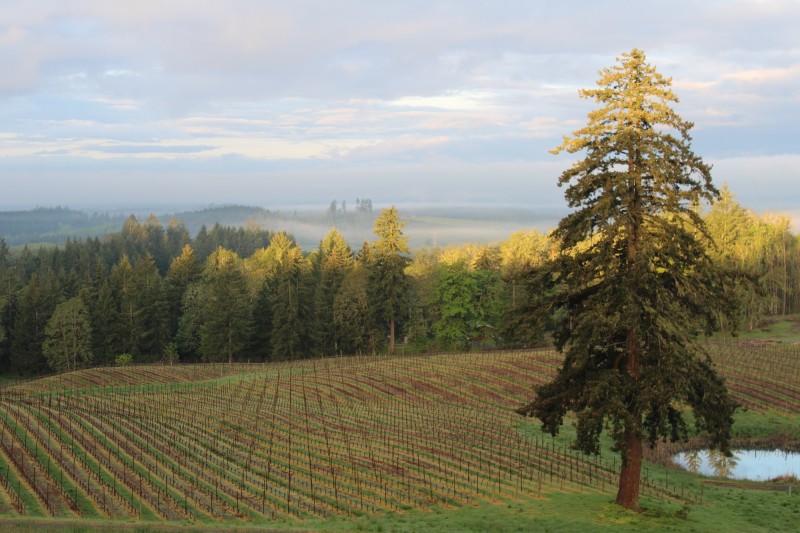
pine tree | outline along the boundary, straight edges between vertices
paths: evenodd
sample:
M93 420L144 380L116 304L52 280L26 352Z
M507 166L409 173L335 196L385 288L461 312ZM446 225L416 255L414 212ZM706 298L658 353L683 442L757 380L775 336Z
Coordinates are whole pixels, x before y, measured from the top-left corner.
M230 363L242 354L250 337L251 302L246 280L239 257L234 253L220 247L207 259L204 271L205 299L203 303L202 320L200 327L200 351L204 361L226 361Z
M406 223L399 220L400 216L396 208L393 206L382 211L375 222L373 231L378 238L371 248L369 256L369 292L371 308L377 317L376 322L388 323L388 334L389 342L388 351L390 355L394 352L397 324L408 315L408 297L410 290L410 282L404 271L409 261L405 254L409 254L408 241L402 230Z
M10 258L10 252L6 244L4 239L0 236L0 372L4 372L8 370L11 337L10 330L15 312L18 290L16 278L12 272Z
M196 282L189 285L184 292L181 303L181 312L178 325L178 329L175 338L181 360L196 359L200 357L201 339L201 333L203 329L203 306L206 301L207 286L201 282Z
M662 437L685 438L686 428L681 411L686 404L693 409L697 426L709 432L712 444L727 452L734 404L695 337L712 327L715 307L722 304L720 277L697 235L705 233L704 223L693 207L718 196L707 165L691 151L689 131L692 124L681 119L669 105L677 100L670 87L671 83L646 62L644 53L636 49L620 57L618 65L602 70L597 89L580 91L582 97L595 99L601 107L589 113L587 124L555 150L585 155L561 175L559 185L568 185L564 196L575 211L561 220L554 233L561 245L561 254L543 270L541 279L550 289L534 304L543 315L559 308L564 316L554 331L554 340L566 359L553 381L537 389L537 398L518 412L540 418L546 431L556 434L568 410L577 414L577 447L588 453L598 453L600 433L609 426L617 449L621 451L623 461L616 503L637 510L643 439L653 442Z
M309 333L311 301L313 293L309 291L308 279L309 277L308 266L303 257L300 248L295 246L286 253L279 266L274 279L275 290L273 294L272 307L272 325L271 340L273 357L277 359L295 359L309 356L311 342Z
M355 264L353 269L344 277L334 299L332 321L338 332L340 350L344 353L369 353L374 355L377 349L376 344L376 332L374 326L374 316L369 305L368 290L368 267L360 261Z
M123 352L120 348L119 337L120 332L119 323L119 307L108 280L104 278L100 282L94 303L90 308L93 338L93 350L95 364L111 364L116 356Z
M42 348L44 354L51 369L58 371L71 371L88 365L92 359L91 344L91 328L87 310L81 298L76 297L59 304L46 324L45 337Z
M168 257L173 259L181 255L186 246L190 244L191 240L189 232L184 223L172 217L168 223L165 237L166 241L165 248Z
M138 343L140 334L139 327L139 316L140 310L137 304L137 298L133 267L127 255L123 255L117 265L112 269L110 279L111 292L117 303L117 320L112 337L115 341L115 356L121 353L130 353L134 356L138 356Z
M273 306L273 301L275 290L274 279L265 279L256 293L253 304L251 324L252 324L251 336L249 340L249 344L248 353L258 360L266 361L271 358L272 352Z
M42 351L42 347L45 336L45 327L60 298L60 291L52 270L48 269L41 274L34 273L25 287L20 291L12 330L9 362L12 369L22 372L39 373L47 370L47 362Z
M134 279L135 303L137 310L137 328L138 336L136 349L140 355L139 360L149 362L159 360L165 346L169 341L167 317L168 318L167 302L164 293L163 283L153 256L148 253L137 261L134 268Z
M173 259L165 278L165 296L167 304L167 324L169 337L174 338L177 333L181 313L184 294L190 285L198 281L200 274L200 269L191 246L186 244L179 255Z
M316 353L320 355L341 354L342 347L341 330L335 326L333 319L333 310L335 297L345 277L353 268L354 260L349 246L340 232L333 227L321 241L318 252L318 264L317 268L318 282L316 289L314 311L315 324L313 329Z

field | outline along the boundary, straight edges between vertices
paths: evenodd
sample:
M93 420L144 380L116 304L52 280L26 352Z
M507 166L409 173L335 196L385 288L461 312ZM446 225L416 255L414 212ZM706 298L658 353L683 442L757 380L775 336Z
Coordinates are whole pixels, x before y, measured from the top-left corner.
M512 410L529 398L532 386L552 376L559 363L559 355L549 350L394 357L349 357L266 364L147 366L85 370L3 387L0 402L0 513L7 528L73 524L121 527L130 524L194 526L203 529L242 527L355 530L506 530L642 527L686 529L725 524L741 518L741 500L771 506L769 523L745 522L750 530L787 527L800 517L800 497L795 493L714 486L695 476L650 462L644 472L643 501L649 512L636 516L611 506L619 465L617 456L607 450L599 457L585 456L570 449L570 428L557 438L541 435L535 422L515 415ZM789 445L800 443L800 348L752 339L711 341L710 352L744 410L737 436L741 439L768 439L780 435Z

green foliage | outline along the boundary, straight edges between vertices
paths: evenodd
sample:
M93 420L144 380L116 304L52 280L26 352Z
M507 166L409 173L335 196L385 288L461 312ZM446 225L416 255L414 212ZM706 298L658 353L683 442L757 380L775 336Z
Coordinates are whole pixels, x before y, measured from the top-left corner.
M115 356L114 362L116 366L130 366L133 362L133 355L129 353L123 353Z
M437 344L445 348L469 349L474 342L479 341L490 344L494 342L501 312L500 308L499 293L500 278L496 273L485 269L469 270L462 260L454 264L441 266L437 269L438 277L436 289L436 296L439 312L439 319L432 325Z
M31 243L42 243L61 244L69 238L103 235L118 230L122 222L122 217L96 213L91 215L78 211L62 207L48 208L39 207L28 211L10 211L0 212L0 226L3 230L5 240L12 245Z
M537 398L518 412L538 417L547 431L556 434L568 410L577 414L577 446L588 453L597 453L600 433L608 425L624 460L617 503L636 509L642 439L684 438L687 430L679 408L688 402L717 447L727 451L734 406L721 380L714 374L695 337L712 329L716 310L725 305L722 278L697 235L705 234L704 222L691 207L718 194L711 183L710 168L689 149L691 123L682 120L669 106L678 99L670 90L671 80L661 76L638 49L622 56L618 65L602 70L598 89L580 91L582 97L594 99L601 107L589 113L588 123L553 152L584 153L559 179L572 212L560 222L553 236L560 242L561 254L543 268L537 279L548 290L531 295L532 304L544 316L559 310L565 314L553 333L556 346L565 353L564 363L553 381L537 389Z
M378 238L371 248L368 264L369 280L368 287L370 304L374 314L376 324L384 323L388 326L389 354L393 353L397 327L408 315L409 280L404 270L408 264L408 258L400 254L409 253L407 239L403 235L402 229L406 223L399 220L399 214L393 205L391 208L383 210L375 222L374 231Z
M273 359L291 359L309 357L311 349L311 333L308 328L311 318L310 304L312 291L309 285L310 267L304 259L300 249L295 246L288 249L279 262L274 280L275 291L272 300L272 327L271 342Z
M110 287L116 301L118 318L113 325L114 329L113 337L115 341L114 348L114 353L137 352L139 333L139 319L140 309L138 308L133 269L130 260L127 255L123 255L118 264L112 269L110 279Z
M162 355L162 361L167 364L171 365L177 363L179 360L179 354L177 344L176 342L169 342L164 348Z
M92 359L91 344L91 327L87 310L81 298L75 297L57 305L45 328L45 338L42 349L50 368L56 371L71 371L88 365Z
M339 289L334 299L332 320L341 337L341 344L340 348L343 353L375 353L377 349L377 334L373 323L374 317L370 308L368 292L368 274L367 267L357 262L352 271L345 276Z
M200 353L204 361L232 361L240 356L247 345L250 333L251 300L241 263L237 255L220 247L207 260L203 275L205 288L202 306L202 321L200 325Z
M201 272L191 245L185 244L182 248L179 255L172 260L164 282L165 297L167 305L167 328L169 336L174 338L178 330L181 313L181 306L184 295L190 285L198 281Z
M705 218L709 234L713 241L710 254L719 266L732 274L731 281L726 287L728 297L739 303L739 315L732 325L724 317L720 317L722 328L729 330L735 329L738 322L744 323L748 330L753 330L764 316L784 314L793 307L800 292L800 264L795 260L800 254L797 238L789 233L790 220L785 216L767 216L759 217L736 202L733 194L725 186L718 201L714 202Z
M6 341L7 337L5 320L2 319L7 315L9 305L7 297L3 296L0 296L0 346Z
M406 350L428 350L437 345L496 344L508 347L528 347L542 342L541 330L528 320L535 302L525 301L524 292L543 293L549 285L537 276L543 262L554 255L555 241L533 230L519 230L497 245L464 244L417 251L411 262L404 232L405 224L394 207L383 212L375 227L377 241L363 245L356 259L362 267L356 274L352 254L341 232L333 229L310 254L300 253L304 265L298 278L278 272L297 245L290 235L263 230L259 225L280 214L236 206L206 210L190 220L193 232L204 221L210 223L192 239L185 224L172 217L167 224L156 217L117 219L122 230L100 239L70 240L59 246L10 249L0 236L0 370L40 373L49 369L42 350L45 325L58 303L80 295L90 313L93 364L112 364L117 353L131 352L138 361L159 360L167 343L176 342L182 360L200 360L201 337L211 285L201 277L202 267L219 246L238 255L247 290L250 328L239 358L265 360L273 357L273 342L281 348L280 358L327 354L372 353L402 335ZM800 310L800 247L784 216L758 216L738 205L725 189L704 219L717 246L709 246L709 255L717 266L731 273L724 286L725 298L737 303L741 312L730 320L724 312L713 313L716 323L728 331L737 321L753 332L773 314ZM463 260L467 273L484 273L475 290L490 296L504 315L480 332L468 332L467 322L478 322L455 309L440 309L438 268ZM370 203L365 199L349 210L337 200L336 220L352 239L372 219ZM428 218L418 209L412 221L416 234L420 223L434 223L453 228L454 218ZM562 306L548 315L544 325L549 329L568 314ZM290 301L291 291L277 294L279 285L297 291L299 305L282 306L278 301ZM280 330L287 333L286 340L274 340L275 317ZM464 216L446 208L436 208L439 215ZM520 220L521 213L499 215L502 220ZM224 226L237 221L248 221L243 227ZM502 337L492 333L505 323ZM697 203L690 208L700 214ZM438 234L447 242L447 232Z
M46 270L40 275L37 271L32 274L30 280L18 293L15 317L11 339L11 345L9 363L13 370L29 373L37 373L45 371L48 366L42 351L43 343L45 339L45 327L54 310L60 295L55 276L52 270Z
M168 306L164 292L163 281L158 271L155 259L149 253L137 261L134 268L134 282L136 317L136 326L138 334L135 346L135 352L139 354L139 361L153 361L158 359L162 352L165 345L169 342L168 319Z
M103 279L97 289L94 304L90 306L90 314L92 322L94 362L98 364L111 364L118 348L118 337L121 333L119 326L120 311L117 304L116 296L113 292L108 279Z
M344 279L354 266L354 259L349 246L340 232L333 227L321 242L319 248L317 256L317 271L318 281L315 293L315 313L313 326L315 351L318 355L341 354L344 341L340 329L334 324L334 301Z
M378 238L373 247L376 254L390 255L406 253L410 253L408 246L408 240L403 234L403 229L407 223L400 220L400 215L395 205L389 208L382 210L375 222L373 232Z
M199 283L188 285L181 301L181 312L178 329L175 339L178 346L179 353L188 358L195 359L199 357L201 344L201 332L203 324L203 306L206 299L205 297L206 287Z

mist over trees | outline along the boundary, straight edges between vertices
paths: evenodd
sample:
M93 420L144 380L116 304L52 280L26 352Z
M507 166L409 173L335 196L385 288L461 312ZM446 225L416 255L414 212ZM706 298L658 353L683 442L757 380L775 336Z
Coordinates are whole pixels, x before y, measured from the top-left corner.
M536 230L519 230L497 243L418 247L407 251L399 245L395 259L383 257L394 249L378 244L383 238L376 234L354 247L336 227L331 227L314 250L303 252L290 234L265 230L255 224L236 227L217 224L191 232L183 222L173 218L163 225L155 216L141 220L129 215L119 231L100 237L70 240L60 246L11 250L0 237L0 371L43 373L85 365L111 365L120 354L129 353L139 363L167 360L176 351L180 361L267 360L388 351L391 334L391 315L395 318L396 351L429 351L480 349L528 346L541 341L541 331L529 326L528 295L543 290L535 284L537 270L557 251L558 241ZM740 276L727 290L741 303L738 319L743 328L755 327L769 316L800 311L800 247L786 217L757 215L740 205L726 187L703 216L715 245L709 251L714 261ZM81 329L90 346L66 366L47 356L48 327L59 306L77 297L83 303L88 327ZM406 218L398 211L393 216L401 245ZM386 290L395 288L396 280L395 315L388 314ZM729 330L734 325L725 317L719 327ZM384 278L395 260L394 278ZM346 206L348 214L367 203Z

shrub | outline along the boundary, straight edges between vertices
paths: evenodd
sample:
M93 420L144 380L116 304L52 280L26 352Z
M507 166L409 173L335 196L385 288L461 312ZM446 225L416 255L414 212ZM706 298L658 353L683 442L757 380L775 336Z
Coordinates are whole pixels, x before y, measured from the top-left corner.
M132 364L133 360L133 356L129 353L125 353L118 355L115 359L115 366L128 366Z

